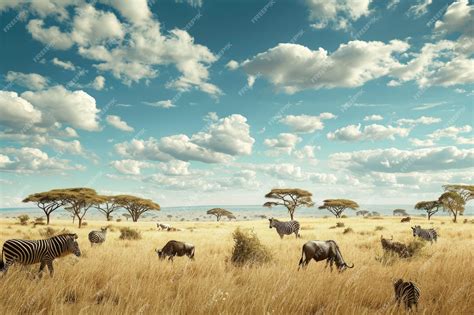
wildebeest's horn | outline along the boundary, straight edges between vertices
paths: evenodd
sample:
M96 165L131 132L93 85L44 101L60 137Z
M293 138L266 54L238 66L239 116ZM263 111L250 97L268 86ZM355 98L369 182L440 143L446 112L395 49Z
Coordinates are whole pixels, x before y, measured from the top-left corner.
M352 266L347 265L347 263L345 264L347 268L353 268L354 266L354 264L352 264Z

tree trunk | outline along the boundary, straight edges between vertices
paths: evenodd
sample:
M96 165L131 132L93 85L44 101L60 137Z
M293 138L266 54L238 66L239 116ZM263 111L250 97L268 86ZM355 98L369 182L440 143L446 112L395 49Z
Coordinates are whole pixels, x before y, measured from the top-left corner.
M220 220L220 216L216 216L217 220L218 223Z
M457 223L457 212L453 211L454 218L453 221L455 223Z
M432 214L433 213L428 212L428 220L430 221Z
M107 213L106 215L106 219L107 221L111 221L110 213Z
M82 218L80 217L78 217L78 228L81 228L82 226Z
M49 225L50 221L50 213L46 213L47 225Z
M294 213L290 212L290 219L293 220L294 220Z

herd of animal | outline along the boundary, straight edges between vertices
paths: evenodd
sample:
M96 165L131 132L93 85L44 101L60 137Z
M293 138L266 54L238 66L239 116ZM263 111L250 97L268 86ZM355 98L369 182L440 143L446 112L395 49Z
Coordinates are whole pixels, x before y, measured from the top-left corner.
M67 233L52 237L48 239L36 240L9 239L3 244L2 255L0 261L0 272L5 274L10 266L16 263L27 265L40 263L40 275L46 265L52 277L54 272L53 263L54 259L71 254L80 257L81 253L77 240L78 234ZM320 261L326 260L326 268L329 264L331 272L334 264L340 273L348 268L353 268L355 264L347 265L336 242L332 240L312 240L305 243L302 248L302 253L298 269L305 269L311 260ZM173 261L174 257L186 256L194 261L195 248L193 244L170 239L162 249L155 249L160 261L168 257L168 261ZM419 289L414 282L405 282L400 278L394 285L395 297L399 305L402 301L409 310L413 305L417 306L420 293ZM290 235L294 234L297 238L301 237L299 233L300 225L298 221L294 220L284 222L270 217L269 222L269 228L275 228L279 236L283 239L284 235ZM382 249L396 252L402 257L409 257L410 253L404 244L387 239L381 236ZM412 227L413 236L432 242L437 240L438 235L435 229L423 229L418 225ZM108 228L104 226L101 230L91 231L88 236L91 247L105 243ZM168 231L178 230L167 224L157 223L157 229Z

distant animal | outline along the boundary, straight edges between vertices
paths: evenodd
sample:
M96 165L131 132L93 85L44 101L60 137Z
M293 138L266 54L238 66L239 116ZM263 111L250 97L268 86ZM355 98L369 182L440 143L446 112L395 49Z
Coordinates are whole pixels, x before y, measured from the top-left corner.
M406 309L410 309L414 304L416 308L417 306L420 295L420 291L416 284L412 282L404 282L403 279L399 279L394 283L395 297L398 305L398 307L403 300Z
M0 271L6 273L9 267L15 263L19 263L25 265L40 263L40 267L39 272L41 273L47 264L51 276L53 276L54 271L53 264L54 259L70 254L73 254L79 257L81 253L77 240L78 236L77 234L62 234L48 239L38 240L27 240L15 239L7 240L3 245L2 254L2 258L0 261ZM5 262L3 261L3 257L5 258Z
M406 210L402 209L397 209L393 210L393 215L396 216L407 216L407 214Z
M393 235L391 240L383 238L383 234L381 237L381 244L384 251L394 252L400 256L402 258L407 258L412 256L412 254L409 249L408 246L402 243L393 241Z
M357 211L356 214L358 216L365 216L369 214L369 211L365 210L359 210L361 211Z
M406 222L410 222L411 221L411 217L404 217L406 218L402 218L400 222L403 222L401 223Z
M161 261L168 256L171 262L176 255L180 257L186 255L192 260L194 260L195 250L195 246L192 244L178 241L174 240L170 240L161 250L156 249L156 252Z
M92 231L88 234L88 238L91 244L91 248L93 245L94 244L100 244L104 243L106 239L107 231L108 227L102 227L100 231Z
M436 243L438 235L435 229L431 228L432 229L422 229L421 226L417 225L413 227L411 227L413 232L413 237L415 237L417 236L425 240L430 241L431 245L433 243L433 239Z
M172 225L161 223L157 223L157 228L160 230L167 230L172 227L170 226Z
M181 231L183 230L178 228L172 227L170 227L166 230L169 232Z
M337 269L341 272L348 268L353 268L354 264L351 266L347 265L343 258L339 248L336 242L332 240L323 241L313 240L305 243L302 248L302 256L300 260L298 269L306 267L311 259L318 261L326 260L326 269L329 263L331 271L333 270L333 264L335 262Z
M300 237L299 232L300 226L299 222L295 220L283 222L273 218L269 218L269 228L275 227L281 239L283 239L284 235L290 235L294 233L296 237L296 238Z

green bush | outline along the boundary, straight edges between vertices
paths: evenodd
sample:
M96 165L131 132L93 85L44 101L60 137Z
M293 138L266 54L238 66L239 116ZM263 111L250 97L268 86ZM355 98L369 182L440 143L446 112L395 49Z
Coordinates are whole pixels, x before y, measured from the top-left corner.
M28 215L24 214L22 215L21 215L17 217L19 221L20 225L27 225L28 221L31 218Z
M346 225L342 222L337 222L336 225L336 227L340 228L345 226Z
M118 237L122 240L138 240L142 238L141 234L139 231L132 229L128 227L122 227L124 228L120 228L120 237Z
M256 234L252 231L243 231L238 228L233 232L234 246L232 252L231 261L234 265L238 266L249 265L260 265L271 261L272 257L271 253L268 248L263 245L258 238Z
M344 229L343 234L352 233L354 232L352 228L348 227L349 228Z

